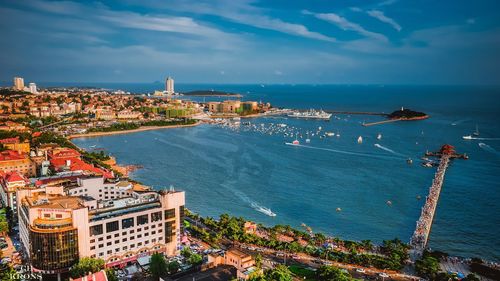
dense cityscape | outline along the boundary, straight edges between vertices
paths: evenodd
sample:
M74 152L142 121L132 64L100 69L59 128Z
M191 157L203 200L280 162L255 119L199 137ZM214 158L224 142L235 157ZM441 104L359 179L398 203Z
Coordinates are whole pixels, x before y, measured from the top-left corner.
M342 0L338 1L186 0L79 1L75 0L5 0L0 3L0 197L0 281L359 281L363 280L432 281L500 281L500 122L500 55L500 1L460 1Z
M2 238L5 275L15 274L28 262L31 272L60 280L68 278L81 279L90 271L97 271L92 278L102 279L95 274L104 274L110 279L172 278L178 280L223 274L225 279L284 280L266 276L287 275L316 280L347 280L351 278L391 278L397 280L415 280L438 272L439 263L451 261L445 253L424 251L426 241L411 241L420 247L420 254L413 253L412 247L398 239L387 241L378 246L369 241L346 241L314 232L306 226L302 230L280 225L268 227L224 214L217 218L203 217L191 212L185 204L186 193L172 186L154 190L128 177L129 172L139 167L117 165L116 159L101 151L86 151L74 145L70 139L75 138L175 127L188 127L203 123L233 126L240 123L238 118L290 114L293 110L275 109L269 104L228 99L223 102L199 103L184 99L174 91L173 78L167 77L164 90L147 95L134 95L120 91L113 92L100 89L71 88L39 89L31 82L29 88L24 87L23 78L15 77L13 86L2 89L1 157L0 162L2 188L0 192L4 207L2 233L9 234ZM475 260L468 259L460 262L482 272L498 270ZM435 278L445 280L451 277L450 273L440 273ZM413 262L411 255L419 255Z

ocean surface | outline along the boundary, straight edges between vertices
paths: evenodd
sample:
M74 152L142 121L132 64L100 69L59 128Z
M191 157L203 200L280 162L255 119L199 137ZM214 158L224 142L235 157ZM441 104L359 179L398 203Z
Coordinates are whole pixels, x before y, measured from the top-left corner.
M187 207L205 216L218 217L222 212L244 217L266 225L287 224L300 228L302 222L314 230L354 240L369 239L376 242L397 237L408 242L413 231L435 170L420 166L420 158L426 150L438 150L445 142L454 145L457 151L469 154L470 160L454 160L447 172L430 238L430 248L468 257L478 256L500 262L500 119L500 89L495 87L439 86L257 85L176 85L176 90L212 89L242 93L245 100L260 100L271 103L275 106L289 108L389 112L403 107L428 113L432 118L422 121L398 122L369 127L360 126L364 122L383 120L380 116L338 115L329 122L283 118L267 118L249 119L253 126L242 126L238 130L208 124L190 128L167 129L103 137L74 139L75 144L87 149L102 148L117 158L119 164L135 164L144 166L132 174L132 178L158 189L167 188L171 185L186 192ZM294 147L283 144L296 138L279 133L269 134L268 128L279 128L272 124L286 124L288 129L302 134L304 147ZM121 84L91 85L143 93L162 88L162 84ZM305 131L316 132L337 132L341 137L320 138L312 135L310 144L305 144ZM477 125L483 140L463 140L461 136L471 134ZM267 207L277 215L273 218L261 211ZM411 166L405 162L409 157L415 161ZM364 137L361 145L356 141L359 136ZM375 138L380 132L382 139Z

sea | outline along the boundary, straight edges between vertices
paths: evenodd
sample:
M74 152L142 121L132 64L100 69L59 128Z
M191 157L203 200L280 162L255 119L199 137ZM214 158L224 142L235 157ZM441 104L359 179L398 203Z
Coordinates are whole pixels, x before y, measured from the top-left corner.
M332 117L330 121L302 120L284 117L268 117L241 120L252 124L233 127L206 125L188 128L166 129L101 137L74 139L75 144L85 149L103 149L117 158L119 164L143 166L130 177L156 189L173 188L186 191L186 206L199 215L217 217L224 212L266 225L287 224L300 229L305 224L316 232L321 232L344 239L381 241L396 238L409 242L436 169L421 167L421 158L426 151L437 151L444 144L452 144L458 153L465 153L471 158L453 160L446 175L429 241L431 249L444 251L453 255L465 257L480 257L493 261L500 261L500 88L487 86L279 85L243 85L177 84L176 91L213 90L241 93L244 100L268 102L277 107L305 109L382 112L389 113L402 107L427 113L431 117L426 120L389 123L365 128L362 123L384 120L381 116L339 114ZM162 88L162 84L131 84L85 84L112 89L119 89L137 93L146 93ZM462 136L471 134L478 127L481 140L463 140ZM303 146L284 145L298 137ZM325 132L334 132L336 137L320 137ZM306 131L310 134L311 143L305 143ZM288 135L275 128L286 128ZM361 144L356 141L360 135L364 139ZM408 158L413 159L413 164L406 163ZM209 99L192 97L198 101Z

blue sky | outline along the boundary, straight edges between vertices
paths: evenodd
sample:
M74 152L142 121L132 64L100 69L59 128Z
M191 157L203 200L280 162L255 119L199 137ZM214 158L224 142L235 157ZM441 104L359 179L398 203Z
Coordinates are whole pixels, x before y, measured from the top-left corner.
M171 74L178 82L213 83L309 83L352 84L500 84L500 1L463 1L455 0L425 1L381 0L375 1L305 0L301 1L205 0L196 1L180 0L158 1L149 0L89 1L0 0L0 80L7 81L18 75L30 81L49 82L153 82Z

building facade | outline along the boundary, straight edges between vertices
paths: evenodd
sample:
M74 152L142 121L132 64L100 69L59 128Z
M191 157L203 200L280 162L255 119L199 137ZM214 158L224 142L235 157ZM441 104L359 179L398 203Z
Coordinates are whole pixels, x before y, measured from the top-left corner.
M19 91L23 91L25 86L24 85L24 79L20 77L14 77L13 82L13 89Z
M29 177L36 176L36 165L30 159L27 154L20 154L19 152L12 150L6 150L1 152L0 153L0 171L7 173L14 171L18 171L25 176Z
M35 189L19 191L17 197L19 208L18 216L21 242L33 262L33 267L47 274L63 273L80 257L91 257L104 259L107 266L120 266L136 260L140 257L156 252L161 252L168 256L177 254L181 237L185 203L184 192L174 191L136 191L131 184L126 182L108 182L98 177L82 177L74 184L51 184ZM42 249L47 241L53 241L51 249Z
M174 79L170 77L167 77L166 80L165 85L165 89L167 93L167 94L171 95L175 93L174 88Z

